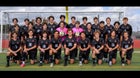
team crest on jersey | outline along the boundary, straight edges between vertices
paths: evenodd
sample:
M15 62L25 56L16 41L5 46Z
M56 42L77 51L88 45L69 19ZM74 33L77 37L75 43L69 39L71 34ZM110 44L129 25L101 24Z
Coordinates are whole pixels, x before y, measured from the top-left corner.
M74 40L71 41L74 42Z
M31 41L34 42L34 40Z

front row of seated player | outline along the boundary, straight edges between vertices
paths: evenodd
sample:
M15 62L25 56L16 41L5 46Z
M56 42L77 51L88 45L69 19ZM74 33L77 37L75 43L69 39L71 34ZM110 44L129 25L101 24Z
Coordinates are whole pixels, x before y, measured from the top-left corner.
M44 62L46 63L50 63L50 67L53 67L54 63L58 65L61 57L61 49L64 48L64 66L67 66L69 57L70 55L70 64L72 64L75 62L76 50L78 47L79 51L79 64L81 67L83 63L85 64L89 63L88 62L90 51L92 51L92 57L93 65L100 64L98 65L102 64L103 54L103 50L105 46L107 47L109 55L109 61L108 63L111 67L111 65L116 63L117 51L120 50L121 58L121 62L124 67L125 64L130 64L131 62L132 55L133 49L133 41L129 36L128 32L124 32L122 41L119 41L119 39L117 39L115 30L112 30L111 32L111 36L105 42L105 39L100 38L100 33L98 30L93 33L94 35L94 37L92 41L90 43L90 41L86 36L84 31L80 33L80 39L77 41L75 37L73 36L73 32L70 28L64 41L62 41L59 37L59 32L57 31L54 32L54 36L50 41L48 38L48 34L46 31L42 32L42 36L37 45L37 42L33 35L34 35L33 30L29 30L28 33L29 37L27 38L23 44L24 44L24 48L21 47L21 41L19 40L16 32L11 33L11 39L9 42L9 46L7 54L7 62L6 66L9 67L10 65L10 56L15 56L16 61L17 59L17 64L20 64L22 68L23 66L24 68L25 64L26 56L29 55L30 63L30 64L34 64L35 62L35 54L36 48L38 48L40 53L40 57L39 66L42 66ZM125 54L126 56L126 62L125 59Z

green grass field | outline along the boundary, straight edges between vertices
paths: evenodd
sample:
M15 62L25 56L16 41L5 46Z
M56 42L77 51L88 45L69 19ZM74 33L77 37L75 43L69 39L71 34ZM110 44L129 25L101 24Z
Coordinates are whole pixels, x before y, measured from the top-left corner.
M89 64L85 64L81 67L80 68L77 60L75 63L76 64L69 64L68 66L64 67L63 64L63 59L61 61L59 65L54 65L54 67L52 68L50 68L50 64L44 64L43 66L39 67L37 62L35 65L30 65L29 62L25 64L27 65L23 68L22 68L18 65L14 63L11 63L11 66L7 68L5 67L6 61L6 56L5 58L6 54L4 53L0 53L0 71L140 71L140 53L136 53L138 52L138 50L134 50L136 51L133 54L132 63L131 65L121 66L119 54L117 56L117 64L113 65L114 66L109 67L107 63L104 63L101 65L92 66L92 62L91 64L92 61L89 62ZM63 58L63 56L61 57Z

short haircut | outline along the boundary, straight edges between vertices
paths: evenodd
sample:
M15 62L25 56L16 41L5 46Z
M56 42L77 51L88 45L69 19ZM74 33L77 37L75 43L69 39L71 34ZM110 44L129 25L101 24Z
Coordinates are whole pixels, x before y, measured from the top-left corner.
M60 19L63 17L65 20L65 15L60 15Z
M42 18L40 17L36 17L36 23L39 18L42 22Z
M76 19L76 17L74 16L72 16L71 19Z
M128 20L128 18L126 17L124 17L123 20Z
M15 19L18 23L18 19L17 18L13 18L12 21L13 23L14 21Z
M29 21L28 17L27 19L26 17L24 20L25 23L25 21Z
M82 20L85 20L85 18L87 22L87 17L83 17Z
M80 24L80 21L76 21L75 25L76 24Z
M104 21L100 21L99 25L100 24L104 24L105 22Z
M116 23L117 25L117 22L119 26L120 24L120 22L119 21L115 21L114 23L114 27Z
M99 33L100 36L100 32L101 31L97 30L94 32L94 36L96 33Z
M106 22L108 18L111 22L111 18L109 17L107 17L106 20Z
M98 18L96 17L94 17L93 20L97 19L98 21Z
M33 25L33 24L34 23L30 21L28 24L29 26L30 24Z
M54 16L49 16L48 20L49 19L50 21L50 18L53 18L54 21Z

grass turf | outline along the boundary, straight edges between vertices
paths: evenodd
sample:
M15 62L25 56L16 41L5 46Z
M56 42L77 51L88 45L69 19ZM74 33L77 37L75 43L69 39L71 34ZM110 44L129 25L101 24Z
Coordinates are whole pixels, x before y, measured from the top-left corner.
M10 67L6 68L5 66L6 62L6 54L4 53L0 53L0 71L140 71L140 53L135 53L136 51L133 53L132 63L131 65L121 66L121 64L119 54L117 54L117 63L114 65L110 67L109 67L107 63L104 63L101 65L92 66L92 60L88 62L90 63L86 64L85 64L81 67L79 67L78 63L80 62L76 61L75 64L68 64L68 66L64 67L63 64L63 59L59 62L61 63L58 65L54 65L54 67L52 68L50 68L50 64L43 64L43 66L39 67L37 62L35 65L30 65L29 61L24 68L22 68L18 65L14 63L11 63ZM62 55L62 59L63 57Z

